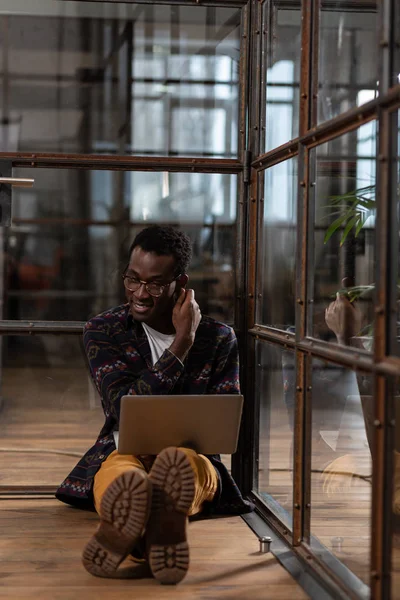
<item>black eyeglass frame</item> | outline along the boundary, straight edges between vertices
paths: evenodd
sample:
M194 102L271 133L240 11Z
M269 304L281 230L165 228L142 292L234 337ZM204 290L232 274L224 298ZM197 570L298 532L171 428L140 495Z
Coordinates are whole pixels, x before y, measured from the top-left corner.
M160 297L163 293L166 287L168 287L173 282L178 280L182 275L181 273L173 279L167 283L159 284L155 282L148 282L141 280L135 278L139 285L135 289L129 288L126 282L126 279L134 279L133 277L128 275L125 272L122 276L124 283L125 289L132 292L138 291L140 289L141 285L145 285L145 290L153 297ZM153 284L158 286L161 290L159 294L154 294L149 290L148 286Z

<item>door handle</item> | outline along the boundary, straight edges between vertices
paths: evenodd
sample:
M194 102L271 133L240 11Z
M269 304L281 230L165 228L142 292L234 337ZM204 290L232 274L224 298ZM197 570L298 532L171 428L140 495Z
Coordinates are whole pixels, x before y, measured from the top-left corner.
M9 184L14 187L23 187L25 188L32 187L34 183L34 179L28 178L5 177L4 177L0 177L0 184Z

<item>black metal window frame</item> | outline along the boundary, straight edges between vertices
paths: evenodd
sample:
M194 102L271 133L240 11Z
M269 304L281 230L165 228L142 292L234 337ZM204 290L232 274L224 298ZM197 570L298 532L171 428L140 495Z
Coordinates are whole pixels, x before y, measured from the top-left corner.
M396 210L397 111L400 107L400 85L392 86L391 77L394 63L395 43L395 0L386 0L378 6L379 97L317 126L316 103L318 95L318 51L320 2L316 0L302 0L302 45L300 91L300 132L297 138L264 154L259 154L263 134L261 111L265 109L264 89L260 84L266 71L264 46L267 31L263 25L263 7L256 3L253 9L256 15L252 23L253 37L257 39L257 28L263 39L256 41L256 56L253 67L256 74L255 95L252 99L252 121L249 128L260 132L251 139L250 148L252 155L248 218L248 266L246 295L247 341L247 396L254 403L248 409L243 445L254 460L246 459L238 472L243 486L254 500L260 512L292 546L324 579L328 574L337 586L336 592L345 597L367 597L370 593L338 561L322 562L310 548L311 470L311 391L310 369L313 356L326 359L334 363L370 373L375 377L375 423L371 525L373 536L370 558L370 589L372 598L389 598L390 593L392 532L391 527L393 422L394 408L390 388L390 377L400 375L400 359L390 354L393 348L395 301L396 264L393 258L397 252L398 224ZM312 232L313 220L312 174L316 171L313 149L372 120L377 121L379 132L379 147L377 151L377 195L380 199L377 212L375 331L376 344L373 355L363 354L355 348L334 346L308 335L309 310L311 297L309 282L313 276ZM293 531L279 517L279 506L273 498L261 501L252 488L255 475L259 425L256 417L259 413L254 387L255 340L263 340L283 348L293 348L297 362L294 453ZM296 300L296 335L257 323L256 319L258 258L261 254L263 201L262 173L268 168L297 156L298 169Z

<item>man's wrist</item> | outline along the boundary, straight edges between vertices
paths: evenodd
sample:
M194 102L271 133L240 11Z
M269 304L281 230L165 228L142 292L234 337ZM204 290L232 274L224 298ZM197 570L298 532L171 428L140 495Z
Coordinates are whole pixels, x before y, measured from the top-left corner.
M174 357L182 366L183 368L184 366L183 359L179 358L176 354L174 354L174 351L173 353L169 347L167 350L172 356L175 356Z
M194 336L187 336L183 337L176 337L174 341L169 348L169 351L176 356L179 360L183 361L188 353L193 344L194 340Z

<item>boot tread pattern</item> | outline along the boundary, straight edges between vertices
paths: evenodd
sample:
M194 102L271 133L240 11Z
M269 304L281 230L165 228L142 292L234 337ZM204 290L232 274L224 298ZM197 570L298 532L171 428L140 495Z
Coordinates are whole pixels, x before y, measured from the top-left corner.
M101 515L101 521L98 529L86 546L83 552L82 561L86 570L93 575L100 577L119 577L117 569L120 564L129 553L143 532L146 525L149 512L151 489L151 485L146 475L137 470L133 470L123 474L114 480L107 489L102 499L100 511Z
M180 582L186 575L189 565L189 547L186 541L180 544L168 546L153 546L150 559L150 564L153 575L164 584L175 584Z
M155 578L164 584L176 584L184 578L189 568L189 548L186 538L186 519L182 520L182 514L187 515L193 502L195 490L195 478L193 469L188 458L184 452L175 448L167 448L159 454L149 475L153 486L152 511L157 514L167 513L172 516L166 521L171 527L171 518L173 524L174 513L177 513L174 535L179 527L183 528L179 537L183 540L179 543L157 543L157 535L162 536L164 542L166 531L158 532L155 526L160 527L160 522L154 526L151 538L153 542L150 547L149 554L150 567ZM151 517L148 525L151 530Z

